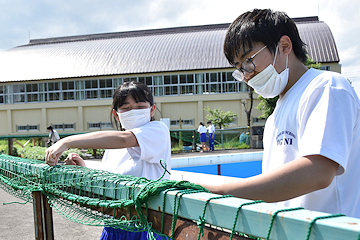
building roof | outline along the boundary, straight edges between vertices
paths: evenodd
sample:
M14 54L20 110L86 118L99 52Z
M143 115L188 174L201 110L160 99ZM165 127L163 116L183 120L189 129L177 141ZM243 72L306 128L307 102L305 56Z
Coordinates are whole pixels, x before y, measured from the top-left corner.
M69 78L114 75L182 71L208 69L231 68L223 53L223 44L228 24L218 24L214 25L183 27L149 30L99 34L30 40L29 44L0 52L0 63L2 67L0 74L0 82ZM338 62L339 58L334 39L329 28L324 22L318 21L317 17L295 19L301 37L308 46L309 55L315 62Z

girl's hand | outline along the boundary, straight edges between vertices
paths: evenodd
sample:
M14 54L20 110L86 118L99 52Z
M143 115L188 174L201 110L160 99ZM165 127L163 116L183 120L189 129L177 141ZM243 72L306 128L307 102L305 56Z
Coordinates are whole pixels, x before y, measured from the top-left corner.
M68 149L66 146L65 141L62 139L50 147L45 151L45 163L51 166L55 166L58 162L58 160L62 154L62 153Z
M86 167L84 160L76 153L70 153L66 159L65 160L65 165L77 165L81 166Z

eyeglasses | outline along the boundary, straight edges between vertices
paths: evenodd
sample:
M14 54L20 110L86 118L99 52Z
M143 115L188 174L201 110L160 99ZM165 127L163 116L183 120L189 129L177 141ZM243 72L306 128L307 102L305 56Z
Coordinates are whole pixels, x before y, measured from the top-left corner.
M241 64L240 68L236 69L232 74L232 75L235 79L239 81L243 81L245 72L252 73L255 69L256 66L253 61L252 61L254 57L264 49L267 47L266 45L263 47L250 57L244 60Z

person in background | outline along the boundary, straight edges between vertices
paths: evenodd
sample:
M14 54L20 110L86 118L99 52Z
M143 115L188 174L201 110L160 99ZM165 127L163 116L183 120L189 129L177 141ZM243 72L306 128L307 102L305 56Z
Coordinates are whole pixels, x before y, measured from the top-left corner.
M49 138L47 144L52 145L56 143L60 138L58 133L55 129L54 130L52 126L48 126L50 127L47 127L47 129L50 133L49 134Z
M160 121L149 121L154 116L156 107L153 100L153 96L151 91L145 84L138 82L126 82L117 88L113 95L113 101L111 111L112 118L111 122L115 125L117 129L126 129L123 131L101 131L70 136L62 139L46 150L46 154L45 159L46 163L52 166L56 164L63 151L72 148L99 149L107 149L102 160L102 170L106 170L110 172L156 180L160 178L166 170L163 179L169 179L171 166L171 148L170 133L166 124ZM101 239L139 239L143 237L146 239L146 232L133 232L130 238L125 238L129 233L120 229L116 229L109 227L105 227ZM65 165L78 165L86 167L84 160L77 154L71 152L65 161ZM160 160L164 160L166 164L166 169L161 165ZM157 239L161 239L159 235Z
M202 150L199 152L208 151L207 144L206 146L207 138L207 129L201 121L199 124L198 130L200 139Z
M243 198L276 203L282 207L303 207L308 210L324 212L332 214L344 214L350 217L360 218L360 100L347 79L338 73L307 68L304 64L308 58L305 45L300 38L295 22L283 12L273 11L269 9L254 9L239 16L229 27L225 38L224 49L226 58L236 69L233 74L234 78L248 84L260 95L265 98L279 97L275 110L266 122L263 141L264 147L262 166L262 174L228 183L216 185L200 184L215 193L228 194Z
M207 129L209 133L209 151L214 151L214 147L215 135L215 128L211 121L209 121L207 122L208 126Z

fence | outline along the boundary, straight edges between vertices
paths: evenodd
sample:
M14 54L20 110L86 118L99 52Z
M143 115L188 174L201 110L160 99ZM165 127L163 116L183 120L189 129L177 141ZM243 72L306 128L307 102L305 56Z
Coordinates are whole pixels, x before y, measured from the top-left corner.
M0 155L0 186L9 193L26 201L33 201L38 231L42 235L36 239L53 239L52 225L50 210L54 209L73 221L90 225L105 225L112 226L130 231L140 231L145 229L149 231L170 236L174 239L182 239L186 236L190 239L200 238L209 239L256 239L260 238L285 240L312 239L360 239L360 219L311 211L299 208L290 208L282 209L273 204L236 198L228 195L224 196L212 194L199 186L185 181L154 181L75 166L60 166L50 167L39 161L19 158L6 155Z
M239 140L242 133L246 133L250 130L246 127L236 127L238 128L233 128L215 129L215 145L218 145L219 148L223 148L226 147L230 148L239 146L240 144ZM184 146L191 146L192 150L196 150L196 148L200 143L199 132L198 134L197 129L181 129L177 130L171 130L170 132L173 139L172 143L174 145L178 144ZM246 144L250 144L249 140Z

